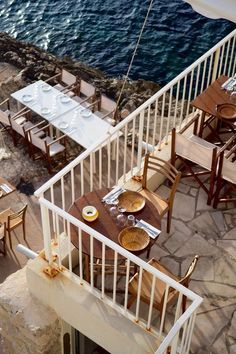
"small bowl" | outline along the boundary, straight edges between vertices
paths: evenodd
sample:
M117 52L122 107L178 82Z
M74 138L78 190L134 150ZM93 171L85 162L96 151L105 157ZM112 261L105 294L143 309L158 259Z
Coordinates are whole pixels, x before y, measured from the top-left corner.
M85 220L89 222L95 221L98 217L99 214L98 213L97 209L93 206L85 206L82 210L82 216L84 219Z

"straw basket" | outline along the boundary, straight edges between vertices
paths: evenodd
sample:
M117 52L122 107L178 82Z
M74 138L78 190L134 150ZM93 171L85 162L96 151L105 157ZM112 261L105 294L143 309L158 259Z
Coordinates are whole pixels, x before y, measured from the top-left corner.
M124 229L120 232L118 236L118 240L121 246L128 250L133 252L138 251L145 249L148 245L150 240L148 233L144 230L140 228L133 226Z

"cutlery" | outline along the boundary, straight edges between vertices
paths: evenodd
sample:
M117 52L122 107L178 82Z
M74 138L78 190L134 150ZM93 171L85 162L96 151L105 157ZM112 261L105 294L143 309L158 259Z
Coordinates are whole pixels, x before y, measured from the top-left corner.
M143 224L140 220L136 220L136 224L137 226L142 228L143 229L148 230L146 231L156 237L157 235L158 237L158 233L159 232L155 231L149 227L145 224Z
M112 194L107 193L109 194L104 197L103 198L102 200L104 201L108 199L112 200L117 198L117 196L123 192L123 188L122 187L118 187L120 188L115 190L116 191L110 192Z

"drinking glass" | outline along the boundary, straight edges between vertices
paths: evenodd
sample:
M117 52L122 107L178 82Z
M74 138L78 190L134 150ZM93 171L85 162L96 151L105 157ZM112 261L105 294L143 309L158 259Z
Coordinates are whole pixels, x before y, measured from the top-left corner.
M233 90L230 95L230 100L232 103L232 104L236 105L236 86L234 86Z
M127 220L127 225L130 226L135 226L135 219L134 215L128 215Z
M127 219L127 218L124 213L127 210L124 208L118 207L117 210L118 210L118 214L116 218L116 223L118 227L122 228L126 225Z

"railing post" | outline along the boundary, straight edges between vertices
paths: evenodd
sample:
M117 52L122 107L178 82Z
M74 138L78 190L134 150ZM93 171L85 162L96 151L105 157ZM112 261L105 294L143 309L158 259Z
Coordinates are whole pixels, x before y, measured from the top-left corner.
M221 47L220 47L216 50L215 55L213 67L212 76L211 82L213 83L216 79L217 77L218 65L219 65L220 53Z
M137 162L137 166L139 172L141 170L142 152L142 141L143 137L144 119L144 110L142 110L142 112L140 114L139 128L138 139L138 145Z
M51 239L50 228L49 215L49 211L45 206L40 203L41 213L42 224L43 234L44 243L45 257L49 264L50 266L52 263L52 258Z

